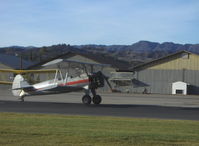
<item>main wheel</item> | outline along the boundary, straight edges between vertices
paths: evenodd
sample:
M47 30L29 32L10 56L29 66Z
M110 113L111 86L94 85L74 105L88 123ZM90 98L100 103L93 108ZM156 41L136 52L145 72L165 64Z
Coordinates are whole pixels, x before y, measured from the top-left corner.
M93 97L93 103L96 104L100 104L102 100L101 96L97 95Z
M86 95L82 97L82 100L83 104L89 105L91 102L91 97L88 95Z

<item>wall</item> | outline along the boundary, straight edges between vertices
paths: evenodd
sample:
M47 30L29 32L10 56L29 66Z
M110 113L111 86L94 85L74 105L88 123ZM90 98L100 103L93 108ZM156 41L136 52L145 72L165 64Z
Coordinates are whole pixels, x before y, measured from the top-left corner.
M194 54L182 53L183 54L179 54L175 56L169 57L161 61L161 60L156 62L152 64L153 65L147 68L147 69L151 69L166 70L170 69L171 70L179 70L183 69L192 70L199 70L199 56Z
M153 69L155 70L150 69L146 69L146 70L139 71L135 73L134 78L145 84L146 84L146 86L142 86L134 87L132 91L132 92L137 93L142 93L146 87L148 93L168 94L170 94L172 93L172 84L173 82L182 81L186 83L190 84L188 91L188 94L199 94L199 80L198 75L199 77L199 71L197 70L184 70L186 69L180 70L161 70Z
M145 89L149 93L167 94L171 94L172 92L172 83L174 82L181 81L190 84L189 88L188 89L188 94L199 94L199 77L198 79L199 73L199 56L191 53L183 52L183 53L172 56L162 59L157 60L140 67L140 68L135 71L134 78L138 80L139 82L144 84L138 85L136 88L134 85L132 92L138 93L142 93Z

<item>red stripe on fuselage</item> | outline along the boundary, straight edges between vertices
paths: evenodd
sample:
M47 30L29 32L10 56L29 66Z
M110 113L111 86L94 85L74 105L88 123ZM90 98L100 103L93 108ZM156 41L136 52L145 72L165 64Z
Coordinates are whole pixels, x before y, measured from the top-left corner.
M64 84L60 84L60 86L74 85L77 84L85 83L89 83L89 79L84 79L86 80L80 80L76 81L68 82Z

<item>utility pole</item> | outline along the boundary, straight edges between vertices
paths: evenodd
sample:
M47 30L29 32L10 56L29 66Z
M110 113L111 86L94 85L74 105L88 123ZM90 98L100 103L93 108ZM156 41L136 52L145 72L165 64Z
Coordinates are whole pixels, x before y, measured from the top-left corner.
M22 53L18 53L20 54L16 53L15 56L18 57L20 62L19 63L21 71L23 68L23 64Z
M20 68L22 71L23 67L23 63L22 60L23 62L22 57L22 52L20 55Z

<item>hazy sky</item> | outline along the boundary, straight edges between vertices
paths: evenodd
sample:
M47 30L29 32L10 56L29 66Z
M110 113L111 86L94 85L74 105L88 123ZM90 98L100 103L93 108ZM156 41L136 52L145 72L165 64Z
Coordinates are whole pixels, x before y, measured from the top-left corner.
M172 42L185 44L186 43L192 43L194 44L199 43L199 0L0 0L0 47L16 45L31 46L44 46L62 43L74 45L87 44L103 44L107 45L116 44L124 44L129 45L141 40L145 40L157 42Z

